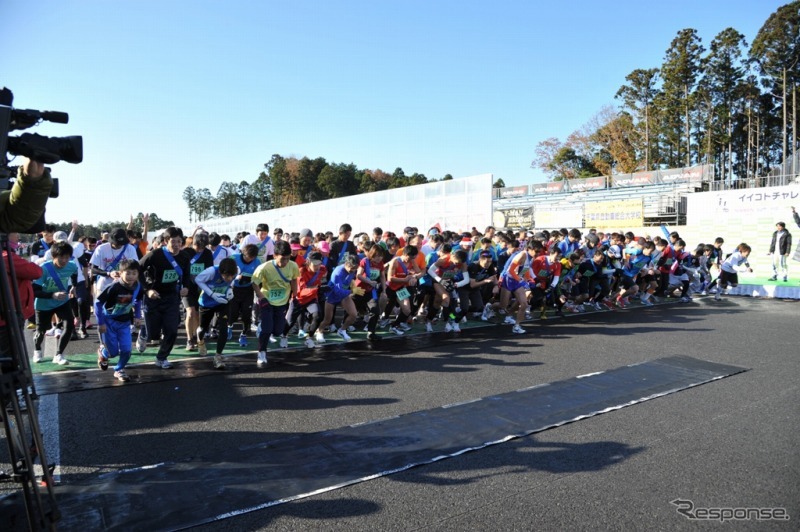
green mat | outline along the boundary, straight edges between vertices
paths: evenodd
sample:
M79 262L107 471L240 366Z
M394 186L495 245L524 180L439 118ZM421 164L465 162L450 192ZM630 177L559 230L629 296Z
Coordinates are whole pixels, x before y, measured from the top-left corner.
M31 364L33 373L76 371L83 371L93 368L100 371L97 365L97 352L74 354L67 355L68 365L62 366L52 363L45 350L46 361L36 364ZM238 334L234 334L233 339L228 342L224 351L223 356L248 354L257 352L258 342L254 335L248 338L248 347L240 347L238 343ZM139 353L135 349L126 367L145 364L153 364L158 347L150 347L143 353ZM187 351L184 345L175 346L168 358L174 363L186 360L201 359L197 352ZM476 319L469 319L466 323L460 324L460 329L469 329L499 326L502 320L496 317L487 322ZM288 350L299 349L309 349L295 334L288 337L289 345ZM411 330L406 332L404 336L427 334L424 323L414 323ZM366 341L367 333L362 330L363 326L348 334L353 341ZM336 333L330 333L325 335L326 345L346 343ZM395 334L385 329L377 329L377 334L383 339L399 338ZM217 340L207 340L208 355L209 360L214 353ZM572 314L565 311L565 316L612 311L604 308L603 310L588 310L584 312ZM434 332L444 332L444 323L440 321L434 325ZM637 300L627 305L626 309L644 308ZM268 352L283 351L276 342L270 344ZM674 304L676 300L666 299L654 305ZM109 371L112 371L117 359L112 357L109 361ZM547 314L548 318L559 319L551 309ZM540 321L539 313L535 312L535 318L525 322ZM92 346L100 346L94 342Z

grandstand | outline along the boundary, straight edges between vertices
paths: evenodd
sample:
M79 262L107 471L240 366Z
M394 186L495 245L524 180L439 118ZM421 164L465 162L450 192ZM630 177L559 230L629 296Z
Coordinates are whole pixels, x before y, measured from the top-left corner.
M713 178L713 169L709 164L687 168L643 172L605 177L569 180L536 185L495 189L493 211L498 212L523 209L532 210L536 226L542 228L558 228L548 226L548 222L558 226L567 225L582 227L592 224L586 208L603 208L609 212L609 216L615 219L615 211L624 201L635 212L638 200L639 214L634 216L625 216L625 220L636 220L639 225L683 225L686 221L686 195L708 189L708 184ZM572 217L563 217L564 212L572 212Z
M684 225L686 221L686 195L703 189L696 183L664 183L622 188L609 188L576 192L566 191L555 193L535 193L524 196L507 198L495 197L492 208L499 211L532 207L536 210L556 211L583 207L588 203L638 199L642 199L644 225ZM585 227L586 223L579 223L574 226ZM548 228L537 224L537 228ZM495 189L500 193L503 189Z

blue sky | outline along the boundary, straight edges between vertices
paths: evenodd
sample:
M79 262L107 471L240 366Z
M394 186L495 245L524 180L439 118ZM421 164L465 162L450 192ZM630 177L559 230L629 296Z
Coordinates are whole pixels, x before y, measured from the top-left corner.
M188 185L216 192L222 181L253 181L273 154L316 157L392 172L397 166L435 178L492 173L510 186L543 181L543 175L530 167L537 142L552 136L564 138L609 103L632 69L659 67L672 39L682 28L695 27L706 45L727 26L739 30L750 43L768 16L786 2L769 0L578 1L574 2L442 1L213 1L3 0L0 10L5 29L0 34L0 83L15 91L15 107L68 111L69 125L43 124L29 131L47 135L83 135L85 158L80 165L57 163L53 174L61 178L61 198L49 201L47 220L93 222L127 218L129 213L152 212L180 223L189 215L181 194Z

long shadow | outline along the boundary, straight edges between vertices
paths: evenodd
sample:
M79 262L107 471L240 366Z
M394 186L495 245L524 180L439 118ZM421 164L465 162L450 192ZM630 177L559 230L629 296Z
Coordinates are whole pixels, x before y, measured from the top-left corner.
M492 457L492 461L469 459L450 460L445 467L407 469L414 464L429 464L440 459L435 456L455 456L463 452L464 446L456 443L436 450L416 449L420 439L413 434L382 437L334 435L320 433L294 436L244 449L212 454L158 467L104 475L92 479L66 478L68 482L56 489L65 518L59 529L73 530L90 522L92 513L102 511L105 524L136 529L167 529L195 525L222 515L230 515L267 508L285 501L385 475L398 482L436 485L467 484L494 475L522 474L533 471L553 473L596 472L619 463L643 451L645 447L633 447L620 442L607 441L583 443L539 443L529 437L504 444ZM353 509L326 510L330 517L364 515L378 510L378 506L360 499ZM307 518L325 518L307 513L321 510L317 504L307 507L270 510L268 521L282 515L291 515ZM459 472L458 479L442 479L436 475L448 472ZM300 450L294 450L295 441L304 441ZM501 469L502 473L484 473L491 468ZM465 478L460 472L475 472ZM406 471L399 475L391 475L397 471ZM142 507L144 499L150 502Z

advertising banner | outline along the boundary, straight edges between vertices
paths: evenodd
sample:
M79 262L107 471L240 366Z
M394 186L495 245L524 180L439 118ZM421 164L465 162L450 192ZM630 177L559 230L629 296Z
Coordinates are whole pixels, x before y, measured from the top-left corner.
M529 195L529 189L527 185L522 186L510 187L500 188L500 198L504 198L521 197Z
M576 208L562 209L555 210L535 208L535 225L537 229L556 229L565 228L569 229L574 228L583 227L583 208L577 206Z
M643 206L643 202L641 198L622 200L585 203L585 221L586 227L609 228L640 226L644 225Z
M568 181L568 186L571 191L583 191L587 190L604 189L606 188L606 177L593 177L595 178L573 179Z
M564 189L564 181L554 181L556 182L540 183L531 185L531 192L536 194L545 193L553 193L562 192Z
M658 177L656 172L640 172L640 173L616 175L612 177L612 183L614 187L623 187L638 186L653 185L658 183Z
M519 228L523 228L527 229L533 227L534 223L534 211L533 207L526 207L522 208L518 208L499 210L494 211L493 220L495 226L515 229Z

